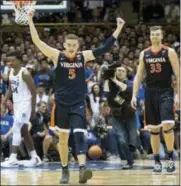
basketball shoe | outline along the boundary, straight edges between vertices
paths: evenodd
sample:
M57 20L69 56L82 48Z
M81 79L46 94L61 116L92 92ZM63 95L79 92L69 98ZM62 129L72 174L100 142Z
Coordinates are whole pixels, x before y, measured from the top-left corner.
M80 167L79 176L79 183L86 183L87 181L88 180L92 178L92 171L86 167L85 166L81 168Z
M7 161L1 162L1 167L18 167L19 165L17 158L12 156L12 154L9 159Z
M42 163L41 158L40 160L39 156L34 156L36 157L32 157L30 160L24 161L22 161L21 165L23 165L25 167L35 167L41 165Z
M152 173L155 174L161 174L162 172L162 164L160 163L155 163L155 165Z
M68 166L67 168L63 168L62 171L62 176L60 180L60 184L68 184L69 182L69 171Z
M171 160L168 161L167 169L167 173L174 173L176 171L175 162Z

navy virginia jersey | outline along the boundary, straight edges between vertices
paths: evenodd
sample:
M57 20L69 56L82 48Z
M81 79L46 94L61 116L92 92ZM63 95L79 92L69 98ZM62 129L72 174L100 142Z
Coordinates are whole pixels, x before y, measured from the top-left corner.
M143 58L145 66L146 72L146 86L152 88L167 88L171 87L171 77L173 72L172 69L169 58L168 54L168 50L169 48L163 45L161 49L156 53L151 50L151 47L148 48L144 50L144 56Z
M86 86L85 80L84 69L84 58L82 54L83 53L77 53L74 59L71 61L67 58L63 52L60 52L56 69L55 70L55 86L54 84L55 92L55 100L59 102L61 104L67 106L71 106L79 103L84 102Z

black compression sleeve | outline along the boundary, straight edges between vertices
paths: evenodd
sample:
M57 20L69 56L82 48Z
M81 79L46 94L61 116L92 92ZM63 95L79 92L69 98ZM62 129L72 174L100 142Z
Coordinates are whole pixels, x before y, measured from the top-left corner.
M112 36L108 38L104 45L97 48L93 50L93 54L96 58L97 57L109 51L116 40L116 38Z

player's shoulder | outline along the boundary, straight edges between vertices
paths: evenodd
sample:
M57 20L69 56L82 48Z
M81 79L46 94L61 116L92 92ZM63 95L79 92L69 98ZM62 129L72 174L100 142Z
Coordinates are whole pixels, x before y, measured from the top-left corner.
M30 74L30 73L25 67L21 67L23 77L24 76L29 76Z

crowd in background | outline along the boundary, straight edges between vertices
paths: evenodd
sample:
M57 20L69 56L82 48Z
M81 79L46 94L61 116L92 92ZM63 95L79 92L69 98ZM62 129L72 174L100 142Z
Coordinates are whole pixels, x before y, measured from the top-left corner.
M121 17L124 19L125 15L123 12L122 4L124 3L124 0L84 0L74 0L76 1L71 1L70 6L70 10L67 12L36 12L34 20L39 23L45 23L43 22L50 23L73 23L92 22L96 23L105 22L116 22L116 17ZM133 14L135 11L138 15L137 22L152 23L155 21L162 23L180 23L180 11L179 0L155 0L151 1L147 0L142 1L140 0L130 0ZM14 13L8 13L2 15L2 23L8 24L14 22Z
M87 107L87 125L88 133L86 136L88 148L94 145L99 145L103 151L102 159L111 160L115 160L119 159L119 154L123 160L125 155L118 152L120 150L114 142L115 135L112 131L111 127L112 123L112 118L110 109L107 101L106 95L103 90L104 82L102 78L102 71L105 65L111 64L115 61L125 68L128 80L133 81L136 73L139 60L140 51L150 46L149 31L149 27L143 24L131 26L126 25L121 33L119 38L114 44L111 51L93 61L86 63L85 70L85 76L87 85L86 96L85 98ZM1 74L0 91L2 100L7 90L8 85L7 76L10 69L7 61L6 54L11 51L19 51L22 55L22 65L28 69L32 75L37 89L37 108L36 106L37 116L36 120L30 122L29 128L34 140L36 149L38 154L45 162L50 161L56 161L58 157L57 145L58 141L58 135L49 128L49 124L51 119L51 112L53 108L54 96L53 92L54 68L53 62L48 58L46 58L32 42L29 31L28 30L22 33L2 33L1 64L0 70ZM115 28L110 29L101 27L93 27L93 30L86 27L79 27L71 29L60 28L56 29L46 28L39 33L41 39L49 45L63 51L63 46L64 38L67 34L72 33L78 35L80 39L80 50L93 49L103 44ZM133 155L135 159L144 158L152 158L152 153L150 143L150 132L143 130L144 126L144 81L138 94L139 106L136 115L137 120L135 124L137 127L137 142L136 151ZM13 123L13 106L11 98L5 105L1 105L1 130L0 132L2 144L3 156L8 157L11 150L11 130ZM174 33L169 30L164 32L164 36L163 43L175 49L180 58L180 42L179 33ZM179 111L175 113L175 158L178 158L180 129ZM77 159L74 155L74 143L70 133L70 138L69 142L70 148L70 159ZM20 148L20 158L25 158L29 155L24 147L22 138L22 144ZM69 16L76 18L83 15L77 10L77 6L72 3L76 16ZM165 156L165 147L164 140L161 141L161 154L164 159ZM176 90L176 82L173 76L173 81L172 86ZM91 18L91 22L98 22ZM91 10L96 12L98 8ZM99 19L104 19L105 15ZM75 22L80 22L76 19Z

